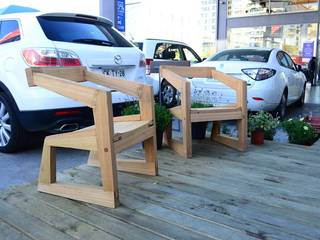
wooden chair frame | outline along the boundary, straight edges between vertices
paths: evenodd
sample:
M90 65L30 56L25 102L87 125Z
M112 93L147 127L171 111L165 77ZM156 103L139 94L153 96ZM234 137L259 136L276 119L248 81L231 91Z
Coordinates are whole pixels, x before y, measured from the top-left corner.
M213 123L213 126L211 134L211 140L221 143L241 151L244 151L247 147L247 89L246 82L215 70L215 68L203 67L188 67L166 66L160 66L160 79L165 79L181 93L181 105L171 108L170 111L176 118L182 120L182 143L172 138L172 127L168 128L166 132L166 141L169 147L170 147L180 155L188 158L192 157L192 147L191 124L193 122L204 122L208 121ZM208 108L191 108L190 82L185 78L193 78L191 77L206 78L213 78L221 82L236 91L237 103L223 106ZM224 120L237 120L238 138L233 138L220 133L220 121Z
M83 67L72 67L68 68L30 68L26 70L29 86L39 86L80 102L93 109L94 122L94 126L89 127L72 132L53 135L46 137L44 144L39 177L38 189L39 191L96 204L114 208L119 205L119 201L117 173L117 169L129 172L151 175L157 175L158 171L157 167L156 150L156 137L154 107L153 90L151 86L146 85L135 82L91 72ZM102 187L65 184L56 181L56 165L55 148L58 147L90 150L88 162L91 165L100 166ZM112 106L111 92L81 85L79 82L89 81L120 92L139 98L140 114L129 116L117 117L113 117ZM120 160L116 161L116 154L125 149L140 142L144 142L145 160Z

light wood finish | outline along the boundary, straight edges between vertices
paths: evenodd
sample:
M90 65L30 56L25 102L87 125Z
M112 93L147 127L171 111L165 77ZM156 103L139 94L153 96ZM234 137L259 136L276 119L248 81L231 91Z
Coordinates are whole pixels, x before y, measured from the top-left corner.
M35 72L39 73L43 73L55 76L56 77L63 78L77 82L81 82L85 81L84 72L86 68L84 67L43 67L39 68L37 67L33 67L35 68L30 68L26 69L27 76L29 87L38 85L33 82L33 73Z
M55 68L26 69L28 80L31 86L39 86L80 102L92 108L94 119L94 125L90 127L67 133L59 134L46 137L44 144L41 165L40 169L38 190L44 192L64 197L96 204L113 208L119 206L119 201L117 168L124 171L149 175L157 175L156 142L155 120L152 87L141 84L131 81L109 77L103 75L92 73L83 68L59 69ZM56 181L56 165L55 148L58 147L78 149L91 151L88 160L88 165L100 166L102 187L85 186L68 184L62 184ZM94 82L110 89L114 89L139 98L140 114L131 116L113 117L111 92L81 85L77 82L86 80ZM141 142L144 142L145 156L143 160L139 161L116 161L116 154L125 149Z
M165 79L177 89L181 94L181 105L170 109L170 112L178 119L182 120L182 143L172 139L171 129L166 131L165 143L179 154L188 158L192 157L192 145L191 126L193 122L213 122L214 124L211 135L211 140L227 145L230 147L243 151L247 148L247 89L246 82L215 70L214 68L204 67L189 67L167 66L160 66L160 78ZM213 78L221 82L235 91L237 100L236 104L231 104L223 106L208 108L191 108L190 82L186 78L195 78ZM238 138L230 138L220 133L220 122L225 120L234 120L237 122Z
M118 173L119 190L122 204L116 209L111 209L101 206L74 201L49 194L38 193L35 184L28 184L0 190L0 239L19 240L67 240L82 239L99 240L103 239L114 240L159 240L165 239L202 240L207 239L232 240L308 240L319 239L320 231L320 160L319 155L320 145L309 147L268 141L262 146L249 145L248 151L242 153L210 141L193 142L195 151L193 159L186 160L167 148L158 152L160 174L156 177L148 177L136 174ZM101 184L100 169L84 165L59 173L60 184L77 183L85 186ZM141 146L121 153L118 157L122 159L132 159L141 158L144 154ZM84 162L88 155L80 151L72 151L66 150L59 160L63 161L74 157ZM36 150L31 153L35 158L41 156L41 152ZM92 198L98 195L94 192Z

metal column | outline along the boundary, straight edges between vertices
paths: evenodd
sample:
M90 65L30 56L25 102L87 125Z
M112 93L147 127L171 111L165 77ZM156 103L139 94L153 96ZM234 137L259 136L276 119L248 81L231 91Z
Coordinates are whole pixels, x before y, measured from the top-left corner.
M100 11L100 15L109 19L110 19L114 24L116 20L115 17L115 12L116 12L115 8L116 4L116 0L101 0L99 1Z

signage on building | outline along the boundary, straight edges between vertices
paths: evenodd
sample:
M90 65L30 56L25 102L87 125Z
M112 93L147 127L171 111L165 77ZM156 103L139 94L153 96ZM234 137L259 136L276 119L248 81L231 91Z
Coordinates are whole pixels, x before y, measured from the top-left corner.
M117 29L121 32L125 32L125 0L117 0L116 3L116 23L115 25Z
M314 42L304 42L303 45L302 57L305 58L309 58L309 59L313 57L314 49Z

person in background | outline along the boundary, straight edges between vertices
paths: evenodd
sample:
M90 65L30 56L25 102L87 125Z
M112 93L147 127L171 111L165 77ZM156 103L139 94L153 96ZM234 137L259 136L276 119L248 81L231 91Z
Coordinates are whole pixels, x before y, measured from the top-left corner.
M312 57L309 62L308 65L308 70L309 74L308 81L311 82L312 86L314 83L315 74L316 66L316 57Z

